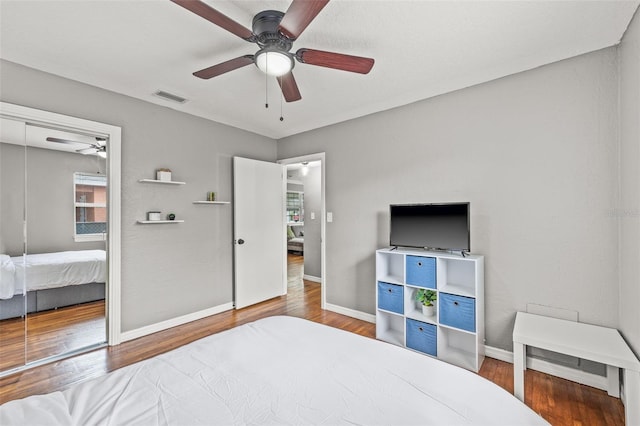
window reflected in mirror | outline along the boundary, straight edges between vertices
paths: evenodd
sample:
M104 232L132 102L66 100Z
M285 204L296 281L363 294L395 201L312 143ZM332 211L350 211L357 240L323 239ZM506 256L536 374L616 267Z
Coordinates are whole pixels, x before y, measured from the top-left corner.
M107 197L107 180L105 175L90 174L75 172L74 177L75 211L75 232L74 237L75 241L95 241L106 240L107 224L107 207L106 203Z

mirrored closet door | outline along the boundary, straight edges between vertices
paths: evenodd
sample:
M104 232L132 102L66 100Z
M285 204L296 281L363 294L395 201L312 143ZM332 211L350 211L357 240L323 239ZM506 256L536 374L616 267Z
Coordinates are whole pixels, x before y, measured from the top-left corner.
M108 180L106 174L107 138L48 126L22 123L23 140L21 145L14 142L2 143L2 194L0 208L2 224L21 222L16 226L2 226L2 254L7 263L2 278L4 286L13 277L14 296L0 300L0 338L4 339L0 348L1 369L6 370L57 357L106 343L105 303L107 270L107 202ZM20 310L15 310L14 305L20 305Z
M23 285L24 277L25 234L24 230L25 216L26 167L25 122L1 118L0 125L0 371L9 370L23 366L26 362L26 298Z

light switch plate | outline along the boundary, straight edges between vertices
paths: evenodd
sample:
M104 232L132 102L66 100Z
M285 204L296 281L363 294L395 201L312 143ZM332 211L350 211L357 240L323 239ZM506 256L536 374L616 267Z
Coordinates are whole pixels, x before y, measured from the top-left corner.
M333 222L333 213L331 212L327 212L327 222Z

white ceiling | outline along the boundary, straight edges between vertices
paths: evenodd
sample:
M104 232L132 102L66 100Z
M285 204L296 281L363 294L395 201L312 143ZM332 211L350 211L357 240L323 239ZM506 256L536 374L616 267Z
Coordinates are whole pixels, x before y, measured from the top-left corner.
M303 47L375 58L376 62L370 74L363 75L297 63L294 74L302 95L302 101L283 105L284 121L280 121L280 91L274 79L266 80L264 74L251 65L209 80L193 77L192 72L242 55L255 53L258 48L167 0L107 1L103 0L29 1L0 0L0 57L7 60L260 134L276 139L399 106L619 43L640 1L466 1L332 0L294 44L293 51ZM290 0L246 1L205 1L249 29L254 13L267 9L287 10ZM153 95L159 89L190 99L186 104L171 103ZM267 90L270 108L264 107Z

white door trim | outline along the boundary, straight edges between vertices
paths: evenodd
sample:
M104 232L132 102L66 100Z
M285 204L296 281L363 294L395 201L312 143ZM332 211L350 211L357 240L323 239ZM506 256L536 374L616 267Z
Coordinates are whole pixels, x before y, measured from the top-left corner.
M108 139L108 154L107 159L108 181L108 235L107 239L108 265L108 273L106 301L107 308L107 341L110 346L119 344L121 337L121 131L121 127L46 111L4 102L0 102L0 116L20 120L29 123L58 127L88 133L105 135Z
M326 156L324 152L278 160L278 163L285 165L293 164L308 161L321 161L321 248L321 275L320 279L321 287L321 309L326 309L326 303L326 227L325 187L326 161ZM286 263L284 266L285 277L286 275ZM286 198L286 185L284 197Z

